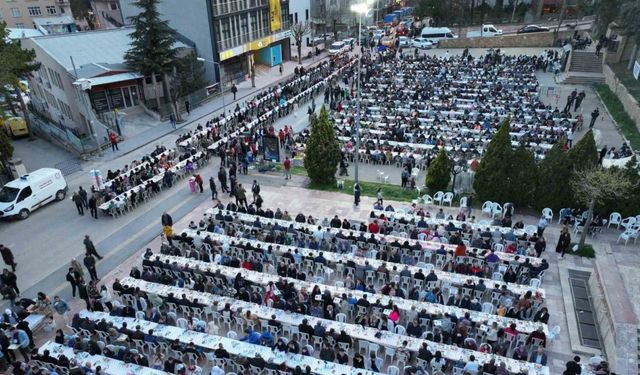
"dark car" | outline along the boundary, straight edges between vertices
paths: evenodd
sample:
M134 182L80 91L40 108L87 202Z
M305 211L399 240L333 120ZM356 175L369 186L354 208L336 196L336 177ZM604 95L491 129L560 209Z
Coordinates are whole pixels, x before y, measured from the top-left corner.
M551 30L547 27L540 26L536 25L528 25L521 28L516 32L519 34L526 33L545 32Z

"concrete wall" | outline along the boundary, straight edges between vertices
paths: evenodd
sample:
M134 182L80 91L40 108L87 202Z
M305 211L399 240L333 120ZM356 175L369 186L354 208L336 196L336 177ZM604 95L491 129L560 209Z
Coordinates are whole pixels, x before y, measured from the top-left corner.
M495 48L518 47L550 47L553 45L554 37L552 32L543 32L545 33L517 34L513 34L493 37L475 38L463 38L443 40L440 43L440 48ZM558 39L564 39L573 35L573 31L563 31L558 34Z
M595 264L594 271L591 275L589 282L589 288L594 306L597 322L607 358L612 370L618 374L625 375L638 374L637 360L638 356L637 348L638 338L638 322L629 300L624 283L619 273L611 272L616 266L610 256L598 253Z
M603 73L604 73L606 82L609 87L618 97L622 103L626 111L635 123L637 128L640 129L640 106L634 97L630 94L625 86L619 82L616 76L609 66L605 64L603 67Z

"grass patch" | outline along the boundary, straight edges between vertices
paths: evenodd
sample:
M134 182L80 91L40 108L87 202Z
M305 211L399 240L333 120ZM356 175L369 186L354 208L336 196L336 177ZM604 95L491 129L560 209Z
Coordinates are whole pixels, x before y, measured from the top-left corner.
M382 188L383 196L385 200L404 201L410 202L418 197L417 190L413 190L405 189L397 185L376 183L360 181L361 192L361 196L376 197L376 195L378 188ZM325 191L340 192L347 194L352 195L354 180L344 180L344 189L339 189L336 183L328 184L322 184L310 183L306 188Z
M587 244L586 244L581 248L578 249L578 251L574 252L572 250L574 246L578 245L578 243L571 243L569 249L570 250L564 254L567 254L574 255L587 258L595 258L595 251L592 246L593 245Z
M609 66L618 78L620 83L624 85L632 96L640 103L640 80L635 79L632 74L632 71L627 69L627 63L608 64Z
M630 147L636 151L640 151L640 133L634 121L629 116L618 97L614 94L606 84L596 84L594 88L607 108L614 120L618 129L630 143Z
M307 174L306 169L302 166L292 166L290 170L292 175L300 175L307 176ZM282 164L277 164L275 168L276 171L284 173L284 168Z

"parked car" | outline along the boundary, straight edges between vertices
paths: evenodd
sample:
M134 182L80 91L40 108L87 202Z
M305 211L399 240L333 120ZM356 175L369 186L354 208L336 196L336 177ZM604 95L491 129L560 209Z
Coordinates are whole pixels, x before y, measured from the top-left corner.
M473 31L467 32L467 38L483 37L487 37L498 36L502 35L503 33L501 29L497 29L494 25L482 25L481 30L479 31Z
M342 40L342 42L344 42L347 47L351 47L354 46L355 42L355 38L347 38Z
M328 50L329 54L333 55L336 54L346 51L348 48L346 44L343 41L332 43Z
M380 44L381 44L387 47L394 47L395 45L395 38L389 37L384 37L380 40Z
M16 216L23 220L29 217L30 213L52 201L62 201L65 197L68 189L67 184L60 170L51 168L43 168L34 171L15 180L6 183L0 191L0 218L6 218Z
M408 47L412 45L412 43L411 39L406 36L400 36L399 39L399 47Z
M540 26L536 25L526 25L518 30L517 33L520 34L526 33L547 32L551 30L547 27Z
M429 40L425 38L416 38L411 41L411 46L415 48L424 49L428 49L433 47L434 43Z

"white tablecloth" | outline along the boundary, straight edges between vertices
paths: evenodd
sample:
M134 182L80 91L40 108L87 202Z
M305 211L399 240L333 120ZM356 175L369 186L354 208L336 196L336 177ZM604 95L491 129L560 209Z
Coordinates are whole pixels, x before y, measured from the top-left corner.
M258 353L267 363L271 360L276 364L286 363L288 367L300 366L304 368L310 366L314 373L327 375L344 374L353 374L374 375L374 372L320 360L313 357L276 351L264 346L255 345L224 337L182 329L178 327L163 325L148 321L121 317L114 317L102 312L89 312L85 310L81 312L81 316L88 317L94 321L102 319L112 323L117 327L121 327L124 321L130 328L140 325L142 330L146 332L152 328L154 332L154 336L161 337L171 341L178 339L182 344L193 343L198 347L213 350L218 349L219 344L223 344L224 348L231 354L248 358L253 358Z
M363 328L359 325L337 322L294 313L289 313L284 311L237 300L170 286L127 278L122 280L122 284L134 287L138 287L145 292L165 296L171 293L178 295L186 294L189 299L198 298L199 302L211 305L216 301L220 309L227 303L232 303L231 309L241 308L245 311L249 310L263 319L270 319L273 314L279 322L297 327L306 318L313 327L317 321L322 322L328 332L332 327L337 332L344 331L355 339L361 339L381 345L396 348L401 347L403 341L407 341L409 350L417 352L425 341L432 352L441 351L444 357L450 360L456 361L460 360L467 361L470 355L474 355L480 363L488 362L492 357L505 362L510 370L529 368L529 374L549 374L548 368L508 358L491 355L449 345L441 344L407 336L400 335L386 331L380 331L370 328ZM108 313L84 313L80 315L87 316L93 315L92 320L98 320ZM132 327L145 321L129 318L127 325ZM156 335L160 335L154 327L150 326ZM170 326L178 331L184 332L184 330ZM375 337L378 332L382 333L380 337ZM179 335L170 339L179 338ZM201 346L195 340L196 345ZM119 319L112 317L108 317L112 319Z
M45 350L49 350L51 356L57 358L63 354L70 359L75 358L79 364L84 366L87 362L91 364L91 368L95 370L97 366L101 366L103 374L112 375L159 375L166 374L166 372L130 363L126 363L120 360L110 358L100 355L91 355L86 352L82 352L74 353L73 348L61 345L54 342L48 341L38 350L41 355Z

